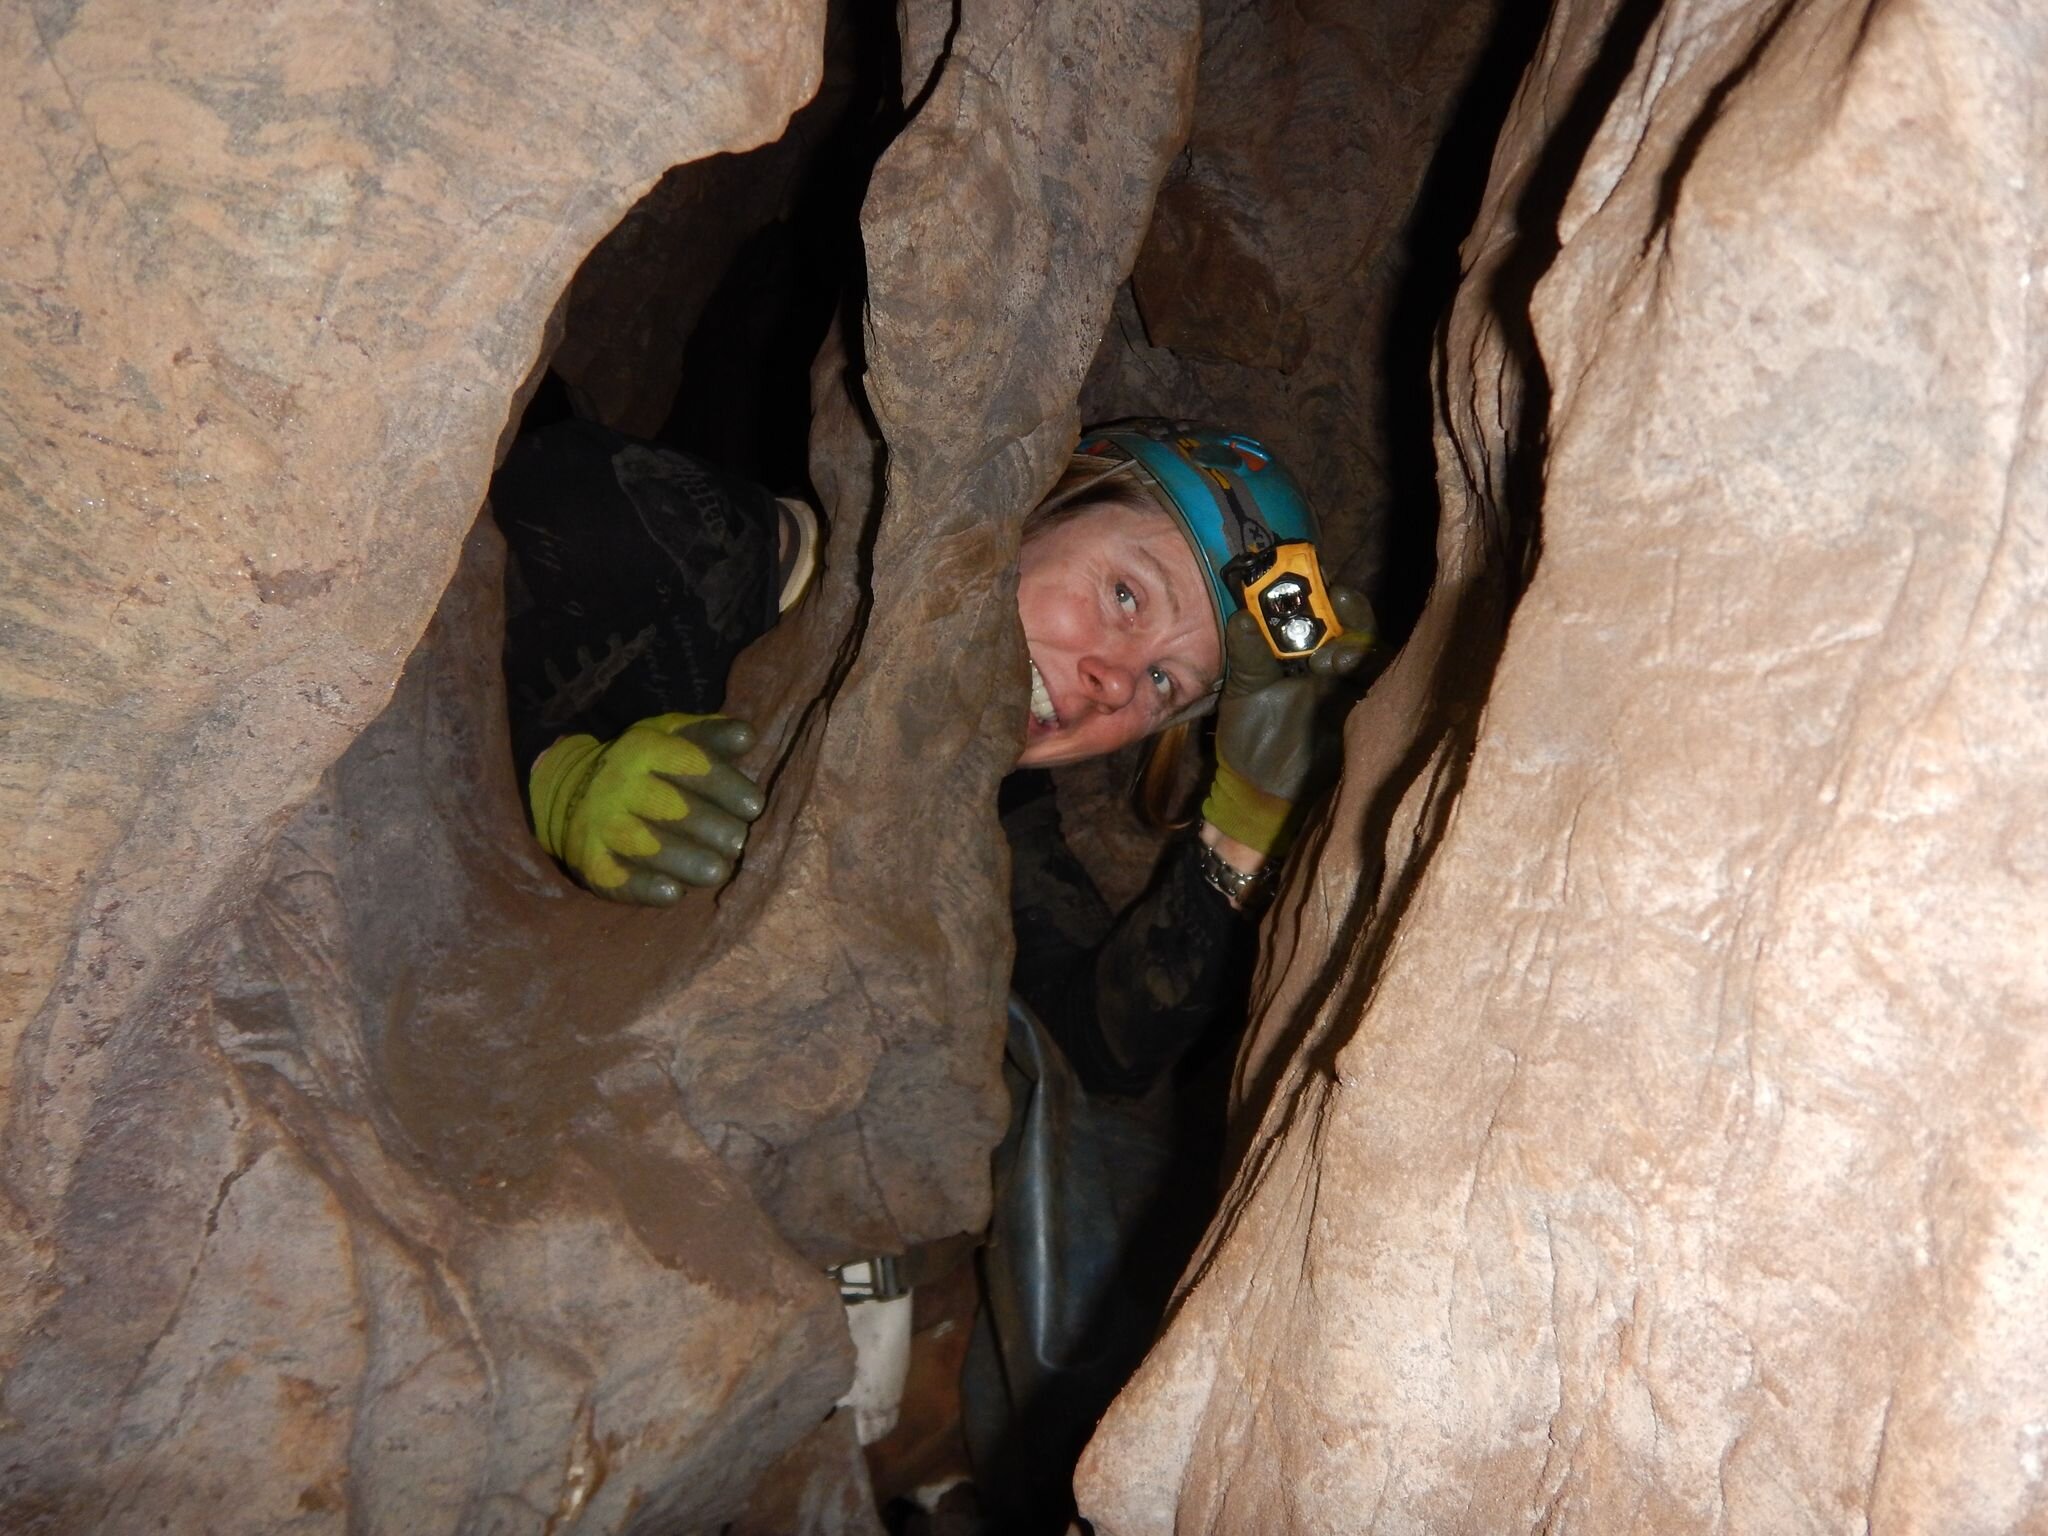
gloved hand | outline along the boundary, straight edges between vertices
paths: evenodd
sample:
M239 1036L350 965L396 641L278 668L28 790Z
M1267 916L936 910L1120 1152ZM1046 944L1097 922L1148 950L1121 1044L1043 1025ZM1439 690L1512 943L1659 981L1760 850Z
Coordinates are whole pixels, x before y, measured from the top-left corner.
M1344 633L1314 652L1303 671L1290 674L1268 646L1256 614L1240 610L1226 627L1226 680L1218 708L1215 738L1217 769L1201 814L1223 836L1271 857L1283 853L1298 829L1302 808L1333 773L1340 721L1319 720L1342 680L1357 673L1377 643L1376 623L1369 601L1352 589L1333 586L1330 596Z
M713 889L729 878L751 824L765 807L761 789L727 760L748 750L755 740L752 726L723 716L671 713L640 721L607 744L587 734L561 738L537 759L530 773L529 794L538 840L593 892L617 900L665 907L680 898L682 885Z

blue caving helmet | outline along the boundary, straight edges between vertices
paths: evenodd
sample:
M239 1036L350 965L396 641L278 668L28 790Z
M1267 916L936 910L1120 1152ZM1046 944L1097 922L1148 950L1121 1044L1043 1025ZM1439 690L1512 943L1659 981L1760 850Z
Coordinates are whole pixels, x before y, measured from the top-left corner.
M1208 580L1222 640L1223 627L1242 604L1224 571L1237 556L1291 540L1320 541L1319 524L1297 483L1268 448L1249 435L1199 423L1147 418L1117 422L1083 433L1075 452L1094 458L1123 459L1144 477L1180 523Z

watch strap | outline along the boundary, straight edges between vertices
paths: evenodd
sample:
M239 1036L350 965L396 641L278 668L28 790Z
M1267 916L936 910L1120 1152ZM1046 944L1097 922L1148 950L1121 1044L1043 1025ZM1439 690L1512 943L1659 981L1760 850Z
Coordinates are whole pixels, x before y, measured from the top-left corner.
M1199 867L1206 882L1220 893L1240 912L1249 912L1261 905L1270 885L1274 863L1269 861L1256 871L1243 871L1228 862L1213 845L1201 844L1199 850Z

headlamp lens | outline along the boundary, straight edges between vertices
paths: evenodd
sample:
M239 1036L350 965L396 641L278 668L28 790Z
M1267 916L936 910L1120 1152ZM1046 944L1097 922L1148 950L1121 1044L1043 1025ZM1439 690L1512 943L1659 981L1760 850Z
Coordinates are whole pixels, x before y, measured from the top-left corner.
M1259 605L1264 622L1284 652L1298 654L1314 651L1325 627L1310 610L1309 593L1306 583L1292 575L1287 575L1274 582L1259 594Z

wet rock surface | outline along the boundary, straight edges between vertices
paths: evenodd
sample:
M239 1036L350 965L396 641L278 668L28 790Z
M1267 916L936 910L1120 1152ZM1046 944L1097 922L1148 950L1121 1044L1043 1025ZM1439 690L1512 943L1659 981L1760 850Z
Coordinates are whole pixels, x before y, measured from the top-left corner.
M1080 1475L1082 1507L1106 1536L1165 1531L2019 1530L2048 1518L2037 1439L2048 1408L2043 1352L2044 1018L2043 624L2042 213L2035 197L2048 32L2006 5L1563 5L1557 6L1501 141L1441 359L1439 584L1407 650L1350 724L1347 778L1312 864L1295 870L1269 939L1272 968L1242 1076L1258 1122L1227 1208L1163 1342L1104 1422ZM1498 619L1538 527L1541 552L1502 646Z

